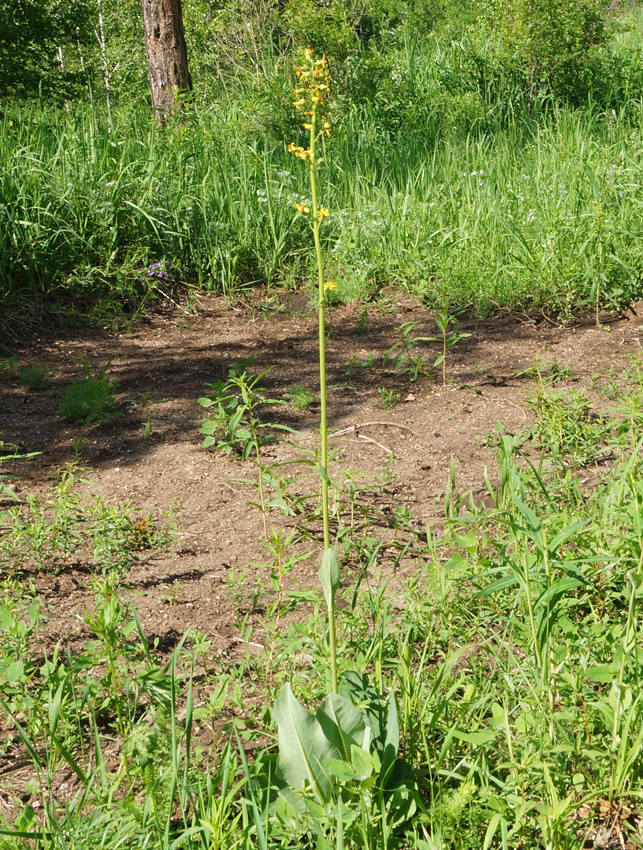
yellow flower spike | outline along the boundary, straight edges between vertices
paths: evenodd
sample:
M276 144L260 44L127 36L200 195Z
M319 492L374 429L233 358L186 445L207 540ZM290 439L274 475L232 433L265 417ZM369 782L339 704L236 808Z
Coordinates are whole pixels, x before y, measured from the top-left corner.
M330 281L326 281L324 284L324 292L336 290L337 289L337 285L335 281L331 280Z
M329 212L328 208L323 207L319 207L318 214L320 219L324 219L328 217L330 213Z

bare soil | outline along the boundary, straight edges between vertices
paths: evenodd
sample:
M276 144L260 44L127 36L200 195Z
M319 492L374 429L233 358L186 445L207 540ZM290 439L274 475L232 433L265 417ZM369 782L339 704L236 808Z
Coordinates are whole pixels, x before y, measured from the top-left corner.
M279 398L295 384L318 390L316 319L306 295L285 295L267 311L257 304L231 308L223 298L202 298L190 309L167 304L132 332L67 332L10 346L9 352L25 363L41 365L53 374L51 386L44 392L29 391L6 375L0 376L0 436L39 456L3 464L3 470L20 475L14 487L18 496L49 491L52 473L68 462L80 458L86 490L101 494L111 505L131 500L138 509L173 517L176 545L161 553L143 553L126 578L146 633L169 649L189 627L205 633L217 653L232 654L242 641L237 624L246 613L252 617L259 562L266 562L261 512L247 503L257 500L256 488L235 479L257 477L253 464L202 449L198 428L204 412L196 401L236 358L255 357L254 371L271 370L264 380L269 396ZM383 364L384 355L398 339L395 329L405 322L418 321L414 336L436 335L430 312L399 295L368 311L366 327L360 326L361 304L331 309L328 346L329 422L340 433L330 441L336 452L330 473L341 481L347 471L356 470L365 489L360 501L377 500L383 524L398 504L409 509L416 529L440 524L444 494L453 458L459 490L484 494L484 468L495 471L495 454L485 439L499 421L509 433L528 427L531 415L526 401L534 381L518 375L538 361L570 366L569 388L587 387L590 377L621 368L640 349L643 321L637 305L604 330L589 320L567 329L511 314L483 322L463 321L460 328L472 334L449 352L446 387L439 370L414 382ZM32 577L48 606L48 642L86 637L78 617L91 603L87 565L72 564L57 575L40 573ZM118 416L91 425L71 425L59 415L60 397L68 383L83 377L82 361L95 368L109 363L108 375L118 380ZM315 402L306 413L286 407L273 408L274 419L295 429L293 440L305 449L314 449L320 406ZM317 558L300 563L291 579L305 587L316 586ZM277 442L264 449L267 461L297 458L297 448ZM391 409L384 409L380 389L399 392L399 400ZM297 521L271 511L267 524L287 526ZM230 575L245 576L234 594L228 593ZM299 469L305 489L315 486L310 470ZM424 345L430 361L440 352L437 345ZM148 408L152 417L151 435L144 433ZM372 354L373 368L355 366L355 361L367 362ZM414 567L404 561L396 566L403 573Z

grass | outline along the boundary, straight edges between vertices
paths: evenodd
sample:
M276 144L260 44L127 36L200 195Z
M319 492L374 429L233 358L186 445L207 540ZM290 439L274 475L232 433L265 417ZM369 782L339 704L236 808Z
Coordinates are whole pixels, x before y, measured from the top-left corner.
M418 47L413 66L399 68L424 95L413 120L407 115L394 126L377 102L336 102L324 180L325 200L334 215L320 227L325 261L338 286L333 298L373 300L386 285L399 286L439 309L469 306L481 314L503 307L540 310L566 321L578 310L614 310L641 296L641 101L628 95L610 113L589 104L580 109L557 106L516 113L509 121L483 93L470 89L468 100L451 89L474 84L462 77L468 65L466 44L435 42ZM180 282L229 295L253 284L308 285L314 272L305 246L306 223L293 206L311 201L306 177L285 150L296 131L293 122L268 123L260 135L248 123L243 100L254 95L241 77L235 86L214 91L210 104L191 107L182 123L161 132L151 124L146 109L113 110L113 134L107 134L101 114L81 105L68 112L44 105L8 106L0 123L1 197L9 212L0 222L0 290L5 300L44 298L78 314L82 304L92 303L98 312L137 311ZM285 94L278 111L282 117L290 82L278 77Z
M351 770L333 761L330 809L281 809L273 795L284 783L276 774L275 728L269 708L284 683L307 705L319 705L330 687L325 602L316 591L292 592L285 579L300 557L299 538L310 518L300 516L289 535L274 531L268 543L270 582L258 587L254 607L265 613L241 625L243 640L266 644L266 652L231 661L213 659L206 636L187 631L168 658L148 643L125 587L128 565L141 547L165 547L168 539L151 518L140 517L127 506L111 509L75 495L76 470L66 470L45 504L32 500L4 512L3 558L16 572L0 585L0 671L5 728L4 749L34 766L28 797L1 826L0 848L45 847L71 847L306 848L320 845L314 834L320 828L332 847L476 850L485 846L576 850L608 833L642 843L637 802L643 789L639 586L643 578L643 456L637 428L642 388L639 365L618 374L622 391L613 410L602 413L600 440L612 449L588 485L582 464L595 463L578 440L578 404L542 378L544 372L557 379L566 368L540 369L533 379L538 398L532 437L497 433L498 466L483 503L449 485L441 531L418 530L405 504L386 515L373 512L373 482L361 497L357 471L335 478L333 520L343 572L337 628L340 692L353 673L367 676L373 692L396 700L400 747L410 779L395 792L379 790L375 763L353 752ZM61 643L52 659L39 656L48 610L27 579L31 570L61 570L70 559L94 558L93 603L83 617L91 638L72 653ZM403 558L415 565L405 583L395 585L390 573ZM213 729L214 749L195 745L196 730L205 724ZM60 782L71 773L75 790L72 804L59 798ZM572 465L557 462L562 445L579 446ZM227 592L248 596L239 575L228 582ZM163 596L169 605L181 596L175 585ZM278 721L285 724L283 696Z

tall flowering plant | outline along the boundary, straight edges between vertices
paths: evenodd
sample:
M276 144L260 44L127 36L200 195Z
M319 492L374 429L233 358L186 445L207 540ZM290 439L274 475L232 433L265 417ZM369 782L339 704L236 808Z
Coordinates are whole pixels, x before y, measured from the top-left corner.
M324 159L318 156L317 149L323 137L330 134L331 126L324 102L329 89L329 72L326 57L316 59L313 50L309 48L304 52L304 61L296 70L298 85L295 91L294 108L304 114L303 126L308 138L308 148L291 143L287 149L308 165L311 191L311 205L298 203L294 206L300 214L307 216L311 224L317 266L318 288L318 326L321 417L320 430L320 459L319 470L321 482L324 552L319 576L324 592L328 610L332 689L337 694L337 674L335 620L335 597L339 581L339 569L334 551L330 543L329 512L328 492L329 488L328 465L325 333L325 311L328 292L336 288L335 281L325 279L320 237L320 225L329 215L329 209L319 205L317 180L319 167Z

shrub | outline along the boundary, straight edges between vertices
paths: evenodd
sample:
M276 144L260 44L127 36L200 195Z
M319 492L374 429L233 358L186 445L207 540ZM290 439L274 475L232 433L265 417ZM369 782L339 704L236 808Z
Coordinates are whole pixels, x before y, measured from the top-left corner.
M601 61L601 49L605 47L611 32L607 17L608 4L602 0L512 0L487 0L485 7L487 22L500 38L496 61L522 83L525 91L532 97L543 91L573 101L583 100L590 90L597 63Z

